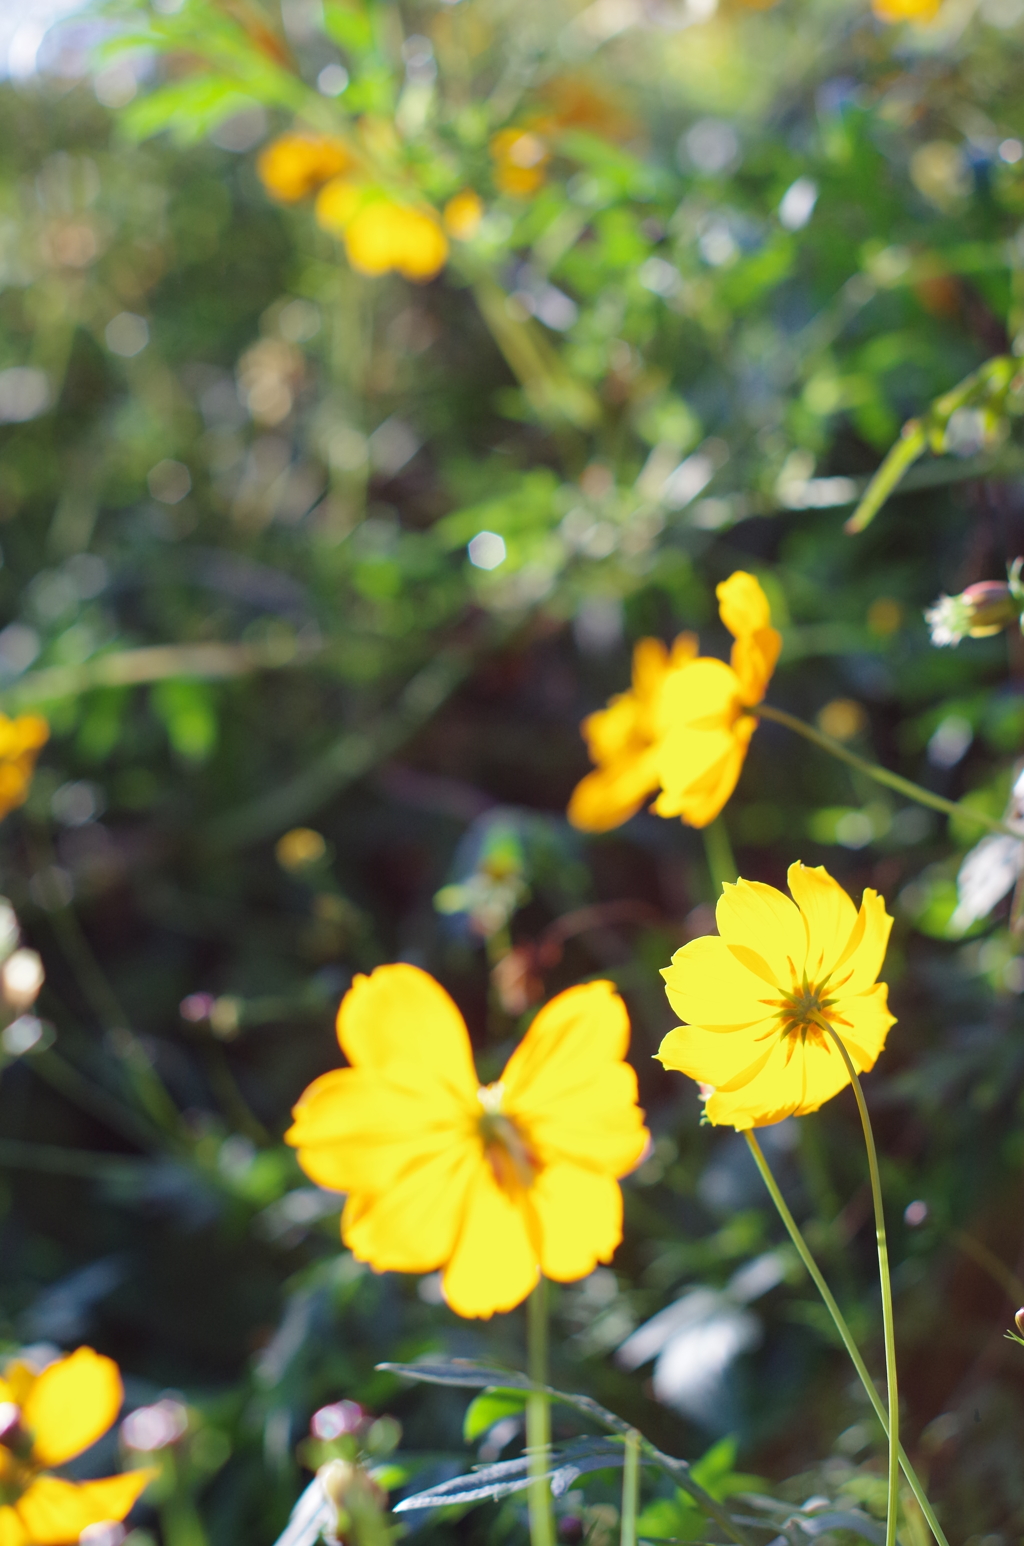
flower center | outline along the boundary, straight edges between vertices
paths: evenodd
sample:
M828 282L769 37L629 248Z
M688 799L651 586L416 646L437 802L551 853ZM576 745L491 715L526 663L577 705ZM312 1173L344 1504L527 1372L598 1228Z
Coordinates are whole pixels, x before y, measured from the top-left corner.
M829 1047L832 1043L824 1024L834 1018L828 1013L836 1000L827 996L827 982L817 985L810 983L805 975L801 983L777 999L764 1001L776 1010L781 1038L789 1043L788 1052L790 1057L798 1041L803 1045L809 1040L815 1045Z
M514 1120L501 1110L503 1088L501 1082L478 1089L478 1098L483 1109L478 1121L478 1129L486 1155L498 1185L508 1196L513 1197L532 1186L540 1166L526 1138Z

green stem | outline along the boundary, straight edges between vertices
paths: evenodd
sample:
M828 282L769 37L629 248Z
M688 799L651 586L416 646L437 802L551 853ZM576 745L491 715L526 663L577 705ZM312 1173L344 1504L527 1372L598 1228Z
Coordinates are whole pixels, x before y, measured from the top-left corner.
M899 1419L894 1317L883 1203L876 1147L869 1115L857 1071L842 1039L825 1018L815 1016L817 1024L830 1035L846 1064L856 1099L866 1146L876 1226L877 1249L882 1300L889 1426L888 1431L888 1493L886 1546L895 1546L899 1496Z
M554 1526L549 1485L546 1475L550 1465L550 1400L545 1390L533 1389L527 1398L526 1427L530 1482L528 1493L528 1506L531 1546L554 1546ZM533 1386L547 1387L548 1326L547 1282L542 1276L527 1302L528 1340L528 1371Z
M755 708L757 715L783 725L875 781L900 793L911 800L946 814L974 822L991 830L1021 839L1022 833L1006 823L966 804L950 801L898 775L851 752L839 742L798 718L784 711L762 703Z
M789 1236L804 1266L822 1297L880 1423L888 1437L889 1427L886 1411L846 1321L781 1193L753 1131L743 1133L752 1156ZM947 1540L916 1472L900 1444L899 1461L907 1481L939 1546L948 1546Z
M625 1458L623 1474L620 1546L636 1546L637 1538L637 1517L639 1500L640 1444L640 1435L633 1430L625 1438Z
M736 883L738 872L727 828L722 814L719 814L713 821L702 829L706 858L716 899L725 883Z

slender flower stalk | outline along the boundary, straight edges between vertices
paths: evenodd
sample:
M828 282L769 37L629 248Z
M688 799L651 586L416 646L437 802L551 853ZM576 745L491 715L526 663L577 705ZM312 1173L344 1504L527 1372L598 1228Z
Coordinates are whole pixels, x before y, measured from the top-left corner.
M1020 834L1006 823L966 804L950 801L898 775L851 752L839 742L799 718L784 711L762 703L758 707L758 715L781 724L877 782L918 803L947 814L975 822L991 830L1019 838Z
M789 1236L804 1266L819 1292L866 1392L876 1415L887 1436L889 1432L887 1412L848 1325L783 1197L753 1130L745 1130L744 1136L756 1165ZM938 1546L949 1546L922 1484L901 1443L898 1452L903 1473L921 1509Z
M738 872L727 827L723 815L719 814L713 821L703 828L703 835L706 859L716 897L720 894L724 885L735 883Z
M895 1546L899 1497L899 1406L893 1306L883 1202L876 1148L869 1114L856 1068L842 1038L824 1016L814 1015L815 1023L830 1036L845 1062L857 1104L866 1146L875 1219L877 1248L882 1299L888 1409L888 1492L886 1546Z
M528 1509L531 1546L554 1546L554 1525L550 1491L547 1478L550 1462L550 1401L545 1389L532 1389L527 1399L526 1426L530 1482L528 1493ZM528 1352L528 1372L534 1387L548 1387L548 1293L546 1280L542 1275L527 1302Z
M625 1437L625 1457L623 1475L620 1546L636 1546L637 1538L637 1517L639 1501L639 1482L640 1436L636 1431L632 1431Z

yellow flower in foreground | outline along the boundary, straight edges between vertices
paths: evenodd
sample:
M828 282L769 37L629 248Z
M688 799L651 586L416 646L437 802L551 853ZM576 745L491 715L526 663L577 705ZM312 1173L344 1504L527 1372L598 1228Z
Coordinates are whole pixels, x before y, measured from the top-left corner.
M513 1308L531 1292L541 1272L558 1282L579 1279L610 1258L621 1238L622 1202L618 1179L634 1167L647 1145L634 1072L623 1060L630 1036L626 1009L607 981L578 986L559 995L539 1012L496 1083L480 1087L463 1018L445 991L426 973L408 964L392 964L356 980L338 1010L338 1038L351 1066L325 1074L301 1096L286 1140L298 1148L300 1165L317 1184L349 1194L342 1218L342 1238L357 1258L380 1270L426 1273L444 1267L444 1296L457 1314L483 1317Z
M0 1382L0 1546L71 1546L90 1525L123 1521L155 1471L146 1468L97 1480L77 1482L49 1474L49 1468L64 1464L91 1447L115 1421L124 1398L117 1364L87 1347L81 1347L37 1374L26 1362L14 1362Z
M11 719L0 713L0 819L25 801L29 791L39 751L49 738L49 724L41 716L30 714Z
M266 190L279 201L289 203L298 201L351 166L352 157L344 145L330 137L311 133L289 132L278 137L262 150L257 160L257 172Z
M770 885L742 880L725 886L716 910L719 935L696 938L680 949L663 973L671 1006L686 1023L666 1035L657 1054L664 1067L685 1073L706 1087L706 1114L711 1123L747 1129L814 1111L849 1083L848 1069L826 1026L841 1038L858 1073L873 1067L895 1018L887 1011L887 985L878 982L892 921L879 894L866 888L859 913L844 890L824 869L792 864L787 879L795 903Z
M576 785L567 812L571 824L584 831L608 831L630 818L659 787L658 743L662 728L659 713L660 698L667 676L692 661L697 653L697 636L685 632L676 639L670 653L659 639L643 638L634 647L631 691L613 697L606 708L589 715L580 726L596 769Z
M769 602L755 577L743 571L737 571L717 587L721 618L735 638L729 666L714 658L699 658L680 672L667 676L660 695L659 712L665 730L656 754L657 772L662 791L653 808L661 817L680 816L693 827L705 827L720 813L735 788L757 720L748 710L762 700L781 649L781 636L771 625Z

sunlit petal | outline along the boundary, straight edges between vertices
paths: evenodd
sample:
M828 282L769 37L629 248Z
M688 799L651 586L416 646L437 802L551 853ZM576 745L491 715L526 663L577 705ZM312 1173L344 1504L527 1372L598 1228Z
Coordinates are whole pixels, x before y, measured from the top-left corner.
M808 973L819 978L828 978L845 953L857 921L857 912L848 895L823 867L810 868L797 861L788 868L787 879L789 888L803 916L808 944L805 967Z
M772 886L740 879L735 885L725 885L716 908L716 919L720 935L728 945L744 950L752 950L767 963L776 982L783 988L791 987L793 972L801 974L808 948L807 937L799 910L789 898Z
M116 1419L123 1400L123 1389L117 1363L87 1347L80 1347L72 1354L48 1366L33 1384L27 1395L23 1409L24 1424L33 1435L33 1457L40 1465L59 1465L86 1450L108 1430Z
M448 1304L461 1316L489 1318L494 1312L510 1310L523 1301L539 1279L538 1242L529 1238L526 1211L498 1187L489 1166L480 1166L475 1173L466 1202L460 1233L444 1274L443 1291Z
M622 1198L620 1188L611 1177L573 1164L555 1164L544 1169L529 1195L529 1204L538 1221L540 1238L540 1266L545 1275L556 1281L573 1281L588 1275L599 1262L610 1261L622 1235Z
M145 1487L157 1472L147 1468L98 1480L78 1483L51 1476L39 1476L16 1504L17 1513L33 1546L66 1546L77 1541L82 1531L93 1524L124 1519Z
M467 1140L422 1160L386 1189L369 1194L353 1193L342 1215L342 1238L357 1259L371 1263L378 1271L391 1270L420 1273L434 1270L450 1258L463 1218L468 1192L478 1171L489 1169L481 1143Z
M424 1083L439 1084L471 1100L478 1085L468 1034L462 1016L448 994L429 974L405 962L378 967L369 977L359 976L341 1002L337 1021L338 1039L350 1062L367 1067L385 1068L396 1062L420 1064Z

